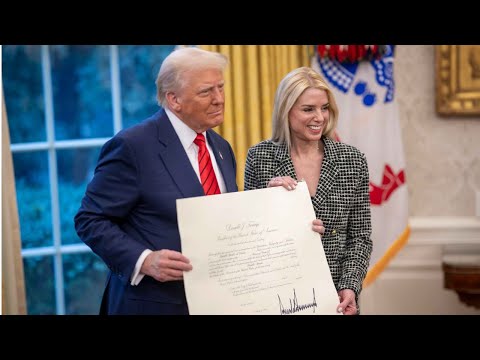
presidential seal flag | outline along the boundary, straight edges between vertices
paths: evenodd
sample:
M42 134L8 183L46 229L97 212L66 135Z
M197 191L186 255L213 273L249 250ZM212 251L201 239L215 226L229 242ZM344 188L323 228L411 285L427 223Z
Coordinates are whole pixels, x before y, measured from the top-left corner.
M393 73L394 54L395 46L373 45L319 45L312 61L312 67L324 77L334 93L339 109L339 120L336 134L337 140L355 146L366 155L370 174L370 194L372 217L372 233L373 249L368 273L364 283L364 287L373 282L400 249L407 242L410 230L408 223L408 195L406 183L404 154L397 105L395 99L395 85Z

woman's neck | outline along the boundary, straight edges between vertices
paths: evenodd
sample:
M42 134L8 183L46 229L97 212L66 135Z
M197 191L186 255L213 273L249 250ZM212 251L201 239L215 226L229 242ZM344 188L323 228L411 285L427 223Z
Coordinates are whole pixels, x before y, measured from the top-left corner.
M323 154L324 148L323 142L321 140L317 141L302 141L292 142L291 151L292 156L302 157L307 156L314 156L319 154Z

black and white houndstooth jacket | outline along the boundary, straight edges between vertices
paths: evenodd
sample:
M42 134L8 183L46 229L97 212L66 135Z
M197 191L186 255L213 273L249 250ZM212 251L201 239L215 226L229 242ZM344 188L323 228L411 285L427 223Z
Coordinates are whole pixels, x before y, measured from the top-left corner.
M348 288L354 290L357 298L362 288L362 283L366 275L372 250L371 231L371 219L369 189L369 178L367 162L365 156L355 147L323 137L325 148L324 157L321 169L320 180L312 202L317 219L322 219L325 229L325 233L322 237L322 242L335 286L339 290ZM268 183L273 177L282 176L289 176L297 180L295 169L287 148L286 144L277 145L269 139L251 147L248 151L245 169L244 189L249 190L266 188Z

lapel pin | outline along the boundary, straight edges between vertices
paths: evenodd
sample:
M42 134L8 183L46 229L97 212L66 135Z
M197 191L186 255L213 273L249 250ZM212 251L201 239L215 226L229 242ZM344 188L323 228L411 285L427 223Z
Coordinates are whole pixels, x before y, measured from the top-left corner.
M223 160L223 157L221 152L219 150L219 154L222 160Z

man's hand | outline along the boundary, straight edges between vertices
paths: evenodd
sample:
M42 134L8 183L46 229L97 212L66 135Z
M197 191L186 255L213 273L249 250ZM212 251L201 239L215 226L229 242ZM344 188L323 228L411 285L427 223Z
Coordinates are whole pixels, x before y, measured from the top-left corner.
M158 281L163 282L181 280L183 279L183 272L192 270L192 267L188 258L187 258L179 252L172 250L165 250L155 251L147 256L141 268L141 272L144 274L152 277Z

